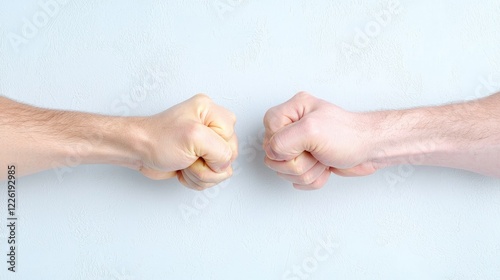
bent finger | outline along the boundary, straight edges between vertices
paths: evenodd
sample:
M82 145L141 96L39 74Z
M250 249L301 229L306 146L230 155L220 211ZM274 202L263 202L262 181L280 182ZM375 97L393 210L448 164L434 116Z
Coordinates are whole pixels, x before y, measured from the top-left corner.
M168 179L173 178L176 176L176 172L174 171L170 172L166 172L152 169L145 167L144 167L139 170L144 176L145 176L153 180L164 180Z
M189 183L189 185L193 188L197 190L203 190L214 186L218 183L215 183L203 182L199 180L191 173L186 169L181 171L183 176Z
M201 124L191 135L193 145L191 148L196 157L203 158L206 164L215 172L223 172L231 164L231 160L233 157L233 149L228 142L227 142L213 130Z
M203 121L205 125L212 129L225 140L228 141L233 137L234 133L234 128L237 120L236 115L232 112L214 103L213 102L208 111L204 120Z
M189 167L184 170L184 174L188 175L192 180L193 182L202 184L203 183L213 183L217 184L223 181L232 176L233 171L231 165L222 172L218 173L209 168L206 164L202 159L199 159Z
M231 150L232 154L230 161L233 162L237 159L239 152L238 148L239 144L238 142L238 138L236 134L233 134L233 135L228 142L229 145Z
M305 173L301 175L292 175L280 173L277 174L284 179L296 184L303 185L309 185L316 181L324 172L326 169L327 171L329 167L326 166L319 162L315 165L315 166Z
M376 172L378 170L371 163L367 162L368 163L363 163L348 169L339 169L332 167L330 167L330 171L336 174L337 175L345 177L352 177L365 176L370 175Z
M301 190L308 190L306 191L313 190L317 190L323 187L327 182L331 174L332 173L328 170L325 170L317 180L310 184L306 185L297 184L293 184L294 188Z
M285 174L294 175L301 175L305 173L315 166L318 162L318 160L312 156L309 152L303 152L297 157L289 161L275 161L270 159L269 157L265 157L265 164L271 169L277 172Z
M306 114L312 109L311 106L318 99L306 92L299 92L293 97L287 101L268 110L265 115L264 120L264 125L266 129L266 138L271 138L272 135L286 126L298 121Z

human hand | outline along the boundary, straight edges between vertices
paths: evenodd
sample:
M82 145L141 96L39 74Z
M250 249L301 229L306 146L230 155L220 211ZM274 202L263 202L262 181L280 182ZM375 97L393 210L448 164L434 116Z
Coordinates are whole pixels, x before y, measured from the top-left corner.
M292 182L295 188L305 190L320 189L326 182L332 172L342 176L357 176L368 175L376 171L375 167L369 160L367 156L371 148L368 144L371 136L371 126L370 119L362 114L347 112L339 107L304 92L300 92L288 101L269 110L266 114L264 120L266 131L264 142L264 148L266 152L265 164L285 179Z
M187 187L199 190L214 186L232 175L231 163L237 158L237 138L234 132L234 127L236 120L235 115L227 110L213 103L209 96L198 94L190 99L154 116L137 119L137 123L142 132L140 136L145 144L140 154L142 165L139 172L152 179L158 180L171 178L177 176L179 181Z

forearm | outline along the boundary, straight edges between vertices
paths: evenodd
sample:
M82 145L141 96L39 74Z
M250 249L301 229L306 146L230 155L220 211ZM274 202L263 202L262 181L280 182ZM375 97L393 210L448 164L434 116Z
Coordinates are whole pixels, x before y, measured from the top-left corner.
M141 150L143 146L141 142L141 132L133 118L114 117L83 113L42 109L18 103L0 96L0 165L6 169L8 165L15 164L20 175L25 175L52 168L67 166L71 167L81 164L89 164L96 163L121 165L136 169L140 168L141 164L140 159ZM6 178L6 172L0 172L0 181Z
M500 177L500 93L483 99L459 104L405 110L368 113L364 115L374 120L371 145L372 154L369 159L376 169L391 165L398 164L428 165L458 168L496 177Z

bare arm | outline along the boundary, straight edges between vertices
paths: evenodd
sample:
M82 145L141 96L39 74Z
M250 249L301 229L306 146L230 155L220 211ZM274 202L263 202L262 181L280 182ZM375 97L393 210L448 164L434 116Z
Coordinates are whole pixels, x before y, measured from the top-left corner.
M0 164L6 171L7 165L15 164L19 175L26 175L52 168L71 167L81 164L114 164L134 169L153 179L165 179L177 176L182 183L193 188L200 189L212 186L230 176L232 171L230 165L236 156L237 144L233 129L235 120L233 114L216 105L206 95L198 95L159 114L148 117L118 117L76 112L41 109L0 97ZM0 172L0 180L6 179L7 172Z
M449 167L462 169L500 178L500 92L486 98L465 103L397 111L370 113L366 115L375 121L373 152L369 159L377 169L388 165L401 164L427 165Z
M141 141L140 130L125 118L103 116L91 114L41 109L16 102L0 96L0 140L1 150L0 165L4 166L16 163L19 175L27 175L53 167L59 167L79 162L83 164L90 163L113 163L139 169L141 148L145 146ZM5 179L5 173L0 171L0 178Z
M401 110L360 113L349 112L323 100L318 99L306 93L300 93L289 101L269 110L265 117L266 134L264 145L267 154L266 164L284 178L292 182L299 189L317 189L325 184L331 172L344 176L357 176L368 175L383 167L399 164L428 165L458 168L500 178L500 94L495 94L486 98L465 103Z

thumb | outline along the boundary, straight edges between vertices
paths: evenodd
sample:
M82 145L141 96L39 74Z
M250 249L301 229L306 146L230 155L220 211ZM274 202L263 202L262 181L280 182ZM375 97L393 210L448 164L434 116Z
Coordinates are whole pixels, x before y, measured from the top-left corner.
M330 171L340 176L349 177L365 176L370 175L376 172L377 170L373 163L369 162L366 162L347 169L337 169L339 168L330 167Z
M230 144L226 141L212 129L205 126L202 126L194 140L194 152L197 157L203 158L207 165L215 172L219 173L223 172L230 166L233 152Z
M164 180L172 178L176 176L177 175L175 171L173 172L168 172L152 169L148 167L142 167L139 171L145 176L151 179L156 180Z
M305 151L312 151L315 134L310 125L308 124L311 122L304 118L283 128L271 136L265 148L266 154L271 160L280 161L288 161L294 159Z

